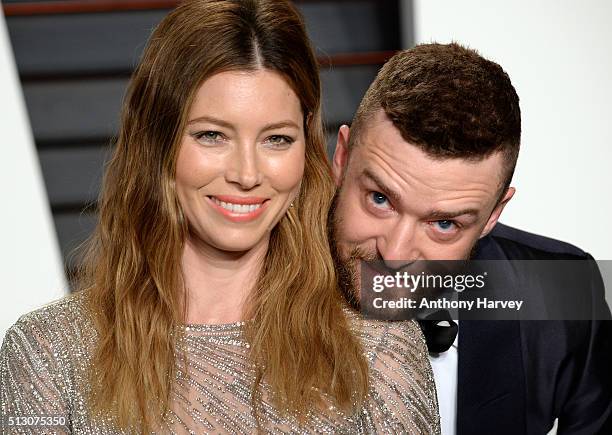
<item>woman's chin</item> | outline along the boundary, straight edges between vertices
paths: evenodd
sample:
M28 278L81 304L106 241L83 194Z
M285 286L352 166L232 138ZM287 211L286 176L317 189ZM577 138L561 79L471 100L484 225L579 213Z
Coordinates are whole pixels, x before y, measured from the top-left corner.
M239 234L228 237L218 237L213 240L212 246L221 251L236 253L250 251L262 246L267 247L267 243L269 239L269 233L262 234L258 238L256 234L250 233L248 234Z

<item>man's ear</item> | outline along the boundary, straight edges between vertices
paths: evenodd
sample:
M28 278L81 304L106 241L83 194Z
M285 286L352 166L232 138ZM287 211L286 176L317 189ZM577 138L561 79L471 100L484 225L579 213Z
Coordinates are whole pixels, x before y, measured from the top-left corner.
M494 209L485 226L479 238L481 238L487 235L494 228L498 221L501 214L507 203L511 200L514 195L516 191L514 187L509 187L501 201L497 205Z
M349 154L348 145L350 130L347 125L343 125L339 128L337 142L332 161L332 169L335 182L337 186L340 186L348 161Z

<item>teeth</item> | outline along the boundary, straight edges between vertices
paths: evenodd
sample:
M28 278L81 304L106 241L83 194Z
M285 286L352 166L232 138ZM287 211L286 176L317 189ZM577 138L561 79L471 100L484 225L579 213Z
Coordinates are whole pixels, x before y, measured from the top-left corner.
M210 197L216 204L229 211L233 213L240 214L247 214L252 212L259 208L262 204L250 204L250 205L230 203L218 200L216 197Z

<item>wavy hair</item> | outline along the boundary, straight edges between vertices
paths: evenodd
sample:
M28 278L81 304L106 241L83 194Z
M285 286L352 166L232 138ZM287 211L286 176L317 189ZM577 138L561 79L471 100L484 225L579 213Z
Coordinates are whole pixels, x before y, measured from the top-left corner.
M350 329L343 308L327 238L327 213L334 188L325 152L321 112L321 90L318 67L300 15L290 2L282 0L200 0L183 2L164 19L154 31L131 80L122 108L121 123L113 155L107 166L99 203L99 223L89 243L78 286L88 294L87 299L99 339L90 371L92 409L95 413L114 418L120 427L139 427L145 430L152 428L167 411L177 363L177 341L181 339L179 326L185 320L186 300L180 262L188 229L175 192L175 167L181 137L195 92L204 80L221 71L267 69L280 73L293 88L302 104L306 136L305 172L300 193L293 206L272 231L269 249L244 316L253 320L245 331L257 372L253 387L253 407L257 409L258 387L263 380L270 385L279 409L292 409L300 419L310 407L321 406L327 396L345 411L355 411L368 392L368 368L361 344Z

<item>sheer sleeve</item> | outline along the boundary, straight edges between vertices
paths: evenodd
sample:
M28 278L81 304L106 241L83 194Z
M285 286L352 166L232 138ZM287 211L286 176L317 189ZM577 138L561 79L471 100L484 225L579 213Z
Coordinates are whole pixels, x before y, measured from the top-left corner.
M2 425L1 434L70 434L69 407L68 392L70 387L64 374L68 367L62 367L62 346L56 340L45 320L31 314L23 317L6 333L0 352L0 394Z
M440 434L440 426L438 406L433 374L428 357L426 345L420 328L413 320L404 322L380 322L377 328L381 329L380 334L371 334L375 342L367 346L374 351L370 354L371 366L373 405L369 411L372 421L368 424L378 433Z

